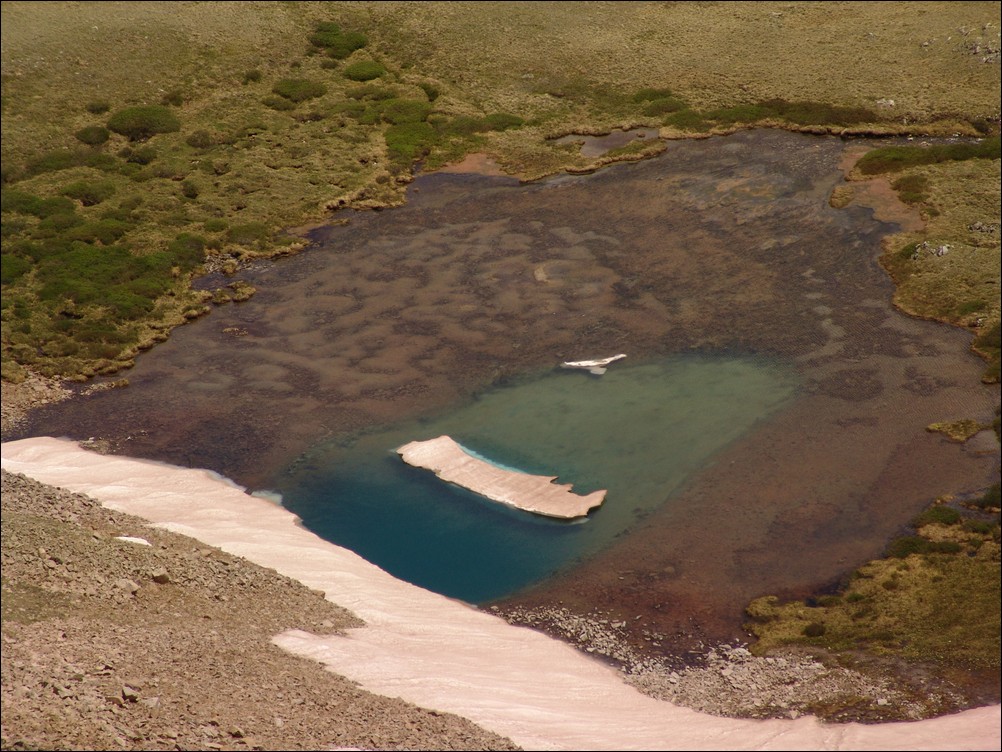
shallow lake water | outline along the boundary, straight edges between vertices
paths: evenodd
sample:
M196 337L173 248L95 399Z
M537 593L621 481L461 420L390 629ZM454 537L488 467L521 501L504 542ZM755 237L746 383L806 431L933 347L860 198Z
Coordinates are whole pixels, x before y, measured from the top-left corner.
M280 485L285 506L300 516L306 526L323 537L351 549L396 576L434 591L475 603L510 594L606 546L639 519L662 504L686 477L717 451L790 399L796 388L796 372L761 358L680 356L652 363L632 365L617 363L603 376L557 370L491 389L466 404L436 416L313 448L297 465L297 471ZM431 472L406 465L393 449L413 440L425 440L445 434L494 463L532 474L558 476L558 483L572 483L577 494L607 489L606 502L587 517L573 522L551 519L496 503L436 478Z
M344 214L349 224L318 229L308 251L240 271L259 292L246 303L226 305L174 332L126 373L129 385L42 410L21 434L103 438L116 452L218 471L253 489L285 490L309 525L350 530L325 514L381 518L387 540L351 545L381 545L400 576L421 577L428 549L415 548L415 524L431 539L445 526L450 545L477 550L462 539L491 520L493 556L500 562L520 534L533 562L453 591L478 602L521 588L501 605L555 605L627 619L641 643L644 629L668 635L678 650L689 640L740 638L744 605L759 594L805 595L872 557L936 496L983 488L998 478L998 449L989 443L954 444L925 430L929 423L969 418L990 422L1000 389L979 383L984 363L969 353L969 333L905 317L892 308L893 286L877 262L883 238L898 227L865 205L834 209L827 203L852 141L765 130L670 144L657 158L522 186L511 178L439 173L416 178L401 209ZM393 446L445 428L496 459L558 475L580 489L608 487L607 505L580 528L555 529L442 490L438 480L392 459ZM553 370L563 361L606 357L627 353L601 379ZM636 415L628 427L595 432L575 422L583 409ZM661 397L626 405L645 369L681 368L659 385ZM511 410L526 401L528 416L503 420L482 412L510 398ZM590 389L609 390L564 413L558 406ZM462 510L447 520L420 519L441 504ZM397 507L372 508L382 486ZM670 391L691 380L692 392Z

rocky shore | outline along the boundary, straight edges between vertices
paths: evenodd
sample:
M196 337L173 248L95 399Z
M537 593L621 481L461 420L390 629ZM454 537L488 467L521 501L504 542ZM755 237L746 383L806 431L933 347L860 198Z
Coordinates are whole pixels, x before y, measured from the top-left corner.
M618 667L624 674L625 681L647 695L713 715L740 718L793 718L811 714L832 722L871 722L916 720L954 711L967 705L960 692L914 667L891 666L869 659L854 667L836 665L831 658L791 650L767 656L754 656L745 645L703 645L700 651L674 656L666 646L664 657L652 657L652 650L631 647L624 632L627 623L602 614L576 615L564 608L495 610L509 622L538 628ZM669 644L668 636L648 632L644 638L655 647Z

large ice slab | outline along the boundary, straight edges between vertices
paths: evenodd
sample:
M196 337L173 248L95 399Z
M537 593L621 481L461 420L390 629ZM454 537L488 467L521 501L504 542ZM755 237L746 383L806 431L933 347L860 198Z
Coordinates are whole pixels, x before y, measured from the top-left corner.
M604 502L607 491L599 490L583 496L572 492L572 485L554 483L556 476L534 475L502 468L468 453L448 435L424 441L413 441L396 449L407 464L432 471L440 478L472 491L494 501L534 513L551 517L570 519L584 516Z

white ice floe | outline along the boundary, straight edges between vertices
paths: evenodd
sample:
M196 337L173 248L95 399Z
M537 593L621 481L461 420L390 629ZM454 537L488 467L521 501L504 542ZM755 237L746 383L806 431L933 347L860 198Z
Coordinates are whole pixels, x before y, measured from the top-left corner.
M609 364L616 361L627 357L627 354L619 354L602 359L563 362L560 367L570 369L584 369L595 375L601 375L605 373Z

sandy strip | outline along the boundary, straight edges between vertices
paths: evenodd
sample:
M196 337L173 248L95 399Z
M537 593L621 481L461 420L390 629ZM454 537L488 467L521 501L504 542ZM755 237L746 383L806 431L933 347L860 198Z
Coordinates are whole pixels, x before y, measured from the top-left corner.
M565 644L396 579L347 550L328 543L298 526L295 517L276 505L250 495L209 471L175 468L157 463L92 453L67 440L36 438L2 444L2 468L96 498L112 509L133 514L278 571L326 593L328 598L352 610L368 623L344 637L318 637L295 630L276 636L275 644L317 660L374 692L398 697L421 706L459 714L530 749L608 750L765 750L998 750L1002 745L1000 705L913 723L825 725L812 718L758 721L717 718L646 697L622 682L616 672Z

